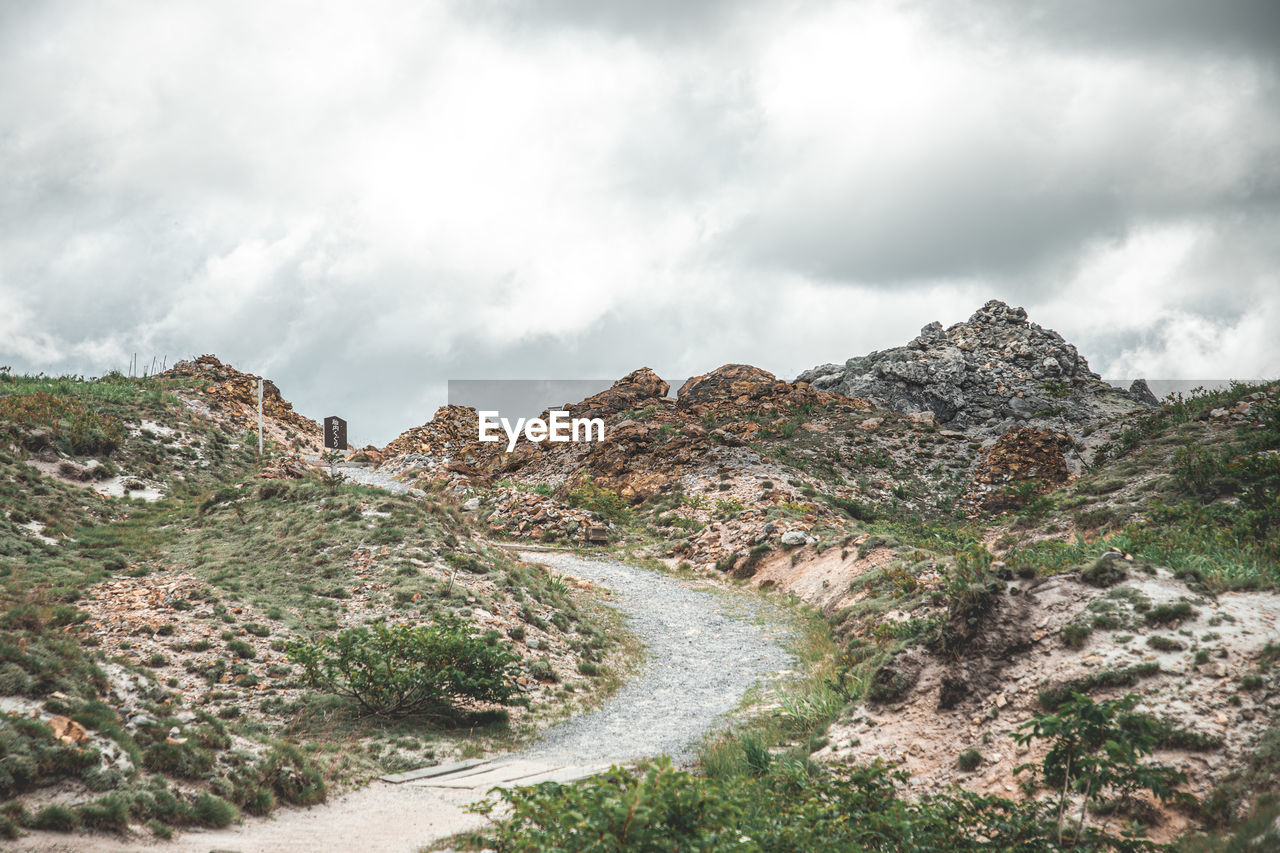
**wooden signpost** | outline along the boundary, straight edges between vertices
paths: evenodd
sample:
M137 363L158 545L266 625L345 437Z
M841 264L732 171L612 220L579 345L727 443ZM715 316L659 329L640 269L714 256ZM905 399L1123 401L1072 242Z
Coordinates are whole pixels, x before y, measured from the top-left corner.
M260 377L258 381L257 395L258 409L258 455L262 456L264 447L263 432L263 379Z
M324 446L329 449L342 450L347 450L347 422L336 416L329 416L324 419Z

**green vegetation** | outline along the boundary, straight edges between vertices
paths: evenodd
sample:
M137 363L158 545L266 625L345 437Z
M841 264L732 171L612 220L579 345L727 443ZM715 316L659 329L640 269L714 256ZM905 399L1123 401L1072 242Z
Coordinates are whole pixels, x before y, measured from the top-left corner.
M14 394L0 398L0 421L27 427L22 438L28 448L36 450L46 441L56 444L64 452L73 456L90 455L108 455L116 449L124 438L125 429L120 420L111 416L98 414L93 408L77 399L60 397L44 391L27 394Z
M969 748L960 754L957 759L957 766L962 770L966 772L971 772L977 768L982 763L982 755L976 748Z
M1037 697L1040 705L1048 711L1054 711L1066 704L1072 702L1075 696L1103 688L1132 686L1142 679L1159 674L1160 668L1158 662L1146 662L1118 669L1104 669L1092 674L1041 690Z
M0 694L22 698L86 726L90 746L67 745L38 719L0 717L0 837L13 837L23 827L111 830L144 822L162 839L175 826L219 826L287 804L318 803L332 784L432 761L435 740L457 730L511 739L500 704L513 704L518 662L498 630L474 637L465 619L476 608L521 614L504 635L518 643L539 628L566 636L579 659L557 672L550 656L526 661L522 671L560 697L618 679L603 659L609 640L576 604L565 581L476 544L452 493L420 483L430 494L420 502L346 483L336 470L295 481L259 480L256 443L188 413L165 385L115 375L99 380L0 376ZM1108 837L1087 815L1132 814L1143 792L1194 811L1172 794L1176 773L1144 762L1154 748L1215 750L1222 740L1133 712L1133 698L1095 702L1087 695L1160 675L1157 662L1095 671L1069 682L1040 684L1042 709L1017 737L1052 741L1036 772L1052 802L1018 804L953 791L910 798L898 794L905 777L883 766L825 769L812 759L829 725L855 701L914 701L919 654L959 659L987 652L985 633L1031 579L1066 573L1100 589L1058 637L1072 648L1105 631L1132 651L1183 652L1200 665L1225 652L1180 627L1219 590L1280 587L1280 404L1255 402L1248 421L1237 426L1202 417L1259 389L1241 386L1176 401L1121 431L1081 479L1050 493L1034 480L1000 486L1014 511L994 518L976 517L966 488L979 445L889 416L875 430L861 428L861 410L835 429L802 429L813 407L748 415L762 427L751 448L795 471L757 481L766 493L785 478L791 490L755 507L721 496L736 484L724 465L709 495L666 492L634 504L588 477L559 488L564 499L615 524L631 545L659 540L676 559L706 524L800 519L820 542L792 553L877 559L850 590L852 603L826 623L814 615L797 644L803 675L777 688L767 707L702 745L697 773L678 772L661 760L567 786L550 784L498 794L513 811L481 841L501 850L716 849L1152 849L1142 838ZM89 643L81 595L95 583L180 577L170 617L119 640L109 652ZM1194 814L1213 827L1273 815L1265 795L1280 792L1274 723L1241 768L1228 774ZM1154 604L1126 579L1152 573L1166 565L1192 584L1196 598ZM132 477L165 493L158 503L103 498L79 484ZM1274 689L1273 652L1239 679L1233 702L1262 704ZM121 721L102 698L121 672L136 680L142 723ZM722 566L748 578L776 546L762 538L736 543ZM951 758L962 772L976 772L993 753L987 738ZM85 792L73 807L39 802L39 790L55 782ZM59 482L27 462L75 456ZM1064 798L1073 791L1086 802L1077 822L1064 819ZM176 690L193 682L202 699L194 718ZM946 709L966 687L943 684L938 703ZM127 755L133 770L106 766L105 751ZM550 485L499 483L551 497ZM1071 389L1051 382L1044 392L1059 400ZM627 416L666 421L651 407ZM663 422L663 442L679 429Z
M459 698L504 703L512 698L515 663L519 658L504 647L470 636L466 625L455 616L429 626L389 626L381 624L345 630L333 636L319 635L310 640L289 644L289 658L302 666L311 687L353 699L369 713L397 717L422 713Z
M1185 650L1186 646L1178 640L1160 635L1150 635L1147 639L1147 645L1155 650L1165 652Z
M810 765L809 754L823 744L821 733L851 700L857 698L862 688L846 679L828 624L817 614L796 607L791 615L797 629L788 645L799 664L800 674L778 688L782 693L778 708L772 714L751 716L738 722L729 730L707 740L699 750L699 769L708 777L724 781L758 776L767 768L781 772L803 772Z
M1148 791L1163 802L1179 798L1175 786L1185 781L1185 775L1169 767L1140 761L1160 745L1164 730L1160 722L1149 715L1132 711L1141 698L1132 693L1121 699L1096 703L1080 693L1073 693L1055 704L1055 714L1038 714L1020 726L1014 737L1019 744L1027 744L1034 739L1048 739L1053 743L1040 765L1040 777L1044 784L1060 792L1058 802L1058 840L1063 838L1062 817L1068 789L1083 793L1083 803L1074 833L1079 833L1086 825L1086 806L1114 797L1129 805L1138 791ZM1015 772L1031 769L1035 765L1023 764Z
M606 519L618 522L626 522L631 518L632 512L626 501L616 492L597 486L593 480L586 478L575 488L570 490L567 496L568 503L572 506L589 510Z
M1227 389L1177 398L1121 433L1116 442L1098 455L1095 492L1105 492L1102 484L1115 482L1107 462L1133 455L1139 464L1169 472L1154 483L1155 488L1143 502L1144 522L1125 525L1111 538L1113 543L1127 551L1200 580L1213 590L1280 587L1280 452L1280 401L1274 398L1254 403L1247 421L1231 430L1202 423L1212 409L1228 408L1264 390L1268 386L1236 384Z
M606 773L572 785L545 783L530 787L497 790L497 796L470 808L489 815L500 801L511 810L490 832L468 838L473 847L488 846L504 853L544 851L617 850L787 851L912 850L980 851L1151 850L1156 847L1143 839L1108 836L1093 827L1056 843L1052 807L1036 801L1022 803L960 791L911 799L900 796L897 788L909 777L880 764L818 771L767 771L752 777L733 779L704 778L674 768L663 758L632 769L615 767Z

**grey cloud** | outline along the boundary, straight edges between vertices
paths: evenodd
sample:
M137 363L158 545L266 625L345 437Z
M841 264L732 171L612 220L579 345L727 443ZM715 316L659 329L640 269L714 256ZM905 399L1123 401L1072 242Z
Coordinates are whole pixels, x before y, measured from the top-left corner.
M1120 199L1105 187L1063 187L1060 194L1040 193L1026 181L1015 179L966 189L909 185L863 192L856 182L837 184L818 197L800 194L770 200L725 238L725 242L741 248L753 262L775 264L830 281L889 284L953 277L1012 275L1077 249L1088 239L1123 233L1124 218Z
M724 25L726 18L744 6L731 0L649 0L642 2L627 0L543 0L537 3L526 3L519 0L482 0L458 4L458 9L465 14L478 14L519 27L543 30L561 27L596 30L615 35L644 38L681 39L705 35Z
M953 27L970 29L980 34L1011 32L1078 49L1131 51L1136 48L1165 51L1204 51L1226 53L1248 52L1263 62L1274 63L1280 50L1280 5L1270 0L1128 0L1051 0L1029 3L1018 0L1003 0L959 3L926 0L914 4Z

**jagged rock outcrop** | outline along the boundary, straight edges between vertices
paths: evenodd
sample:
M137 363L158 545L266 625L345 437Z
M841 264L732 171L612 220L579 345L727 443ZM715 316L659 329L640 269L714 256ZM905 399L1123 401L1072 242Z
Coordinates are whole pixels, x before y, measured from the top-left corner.
M810 383L814 389L868 399L879 406L903 413L931 412L940 425L998 435L1014 424L1035 419L1061 427L1075 428L1124 411L1155 406L1154 398L1140 379L1128 393L1103 382L1074 347L1058 333L1027 321L1026 311L992 299L965 321L945 329L936 321L925 326L918 337L904 346L849 359L844 365L825 364L804 372L796 380Z
M195 359L180 361L160 376L201 380L198 392L210 407L229 419L239 428L250 429L257 427L257 389L259 376L242 372L222 362L215 355L205 354ZM318 445L324 438L319 423L297 413L290 402L284 399L278 387L270 379L263 379L263 413L265 418L278 424L283 431L296 433L295 438Z
M568 407L575 417L593 418L610 416L624 411L643 408L665 398L669 390L669 384L663 380L650 368L644 367L634 371L616 382L608 389Z
M782 408L793 408L832 401L832 394L819 394L805 382L790 383L779 379L772 373L750 365L727 364L707 373L688 379L678 391L677 409L696 415L711 414L723 417L750 412L766 413Z
M424 424L407 430L379 451L375 451L379 465L387 465L393 473L413 468L432 468L483 480L489 477L488 469L500 456L501 444L492 442L484 443L479 441L479 420L477 410L471 407L450 404L439 408L431 420Z

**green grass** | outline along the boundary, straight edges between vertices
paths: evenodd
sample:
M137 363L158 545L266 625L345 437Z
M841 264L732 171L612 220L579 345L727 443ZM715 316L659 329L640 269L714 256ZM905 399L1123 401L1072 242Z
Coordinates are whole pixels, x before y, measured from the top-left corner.
M1076 693L1087 694L1099 689L1135 685L1141 679L1154 676L1160 673L1159 663L1148 662L1117 669L1105 669L1043 689L1038 694L1038 703L1047 710L1052 711Z
M807 772L810 752L822 745L821 733L851 700L848 682L842 679L842 665L829 624L818 614L801 605L788 608L786 618L795 628L786 643L797 662L799 675L788 682L772 686L769 691L777 693L778 710L766 715L743 713L730 729L707 738L699 750L699 769L708 778L727 780L773 773ZM747 710L762 697L754 691L745 702Z

